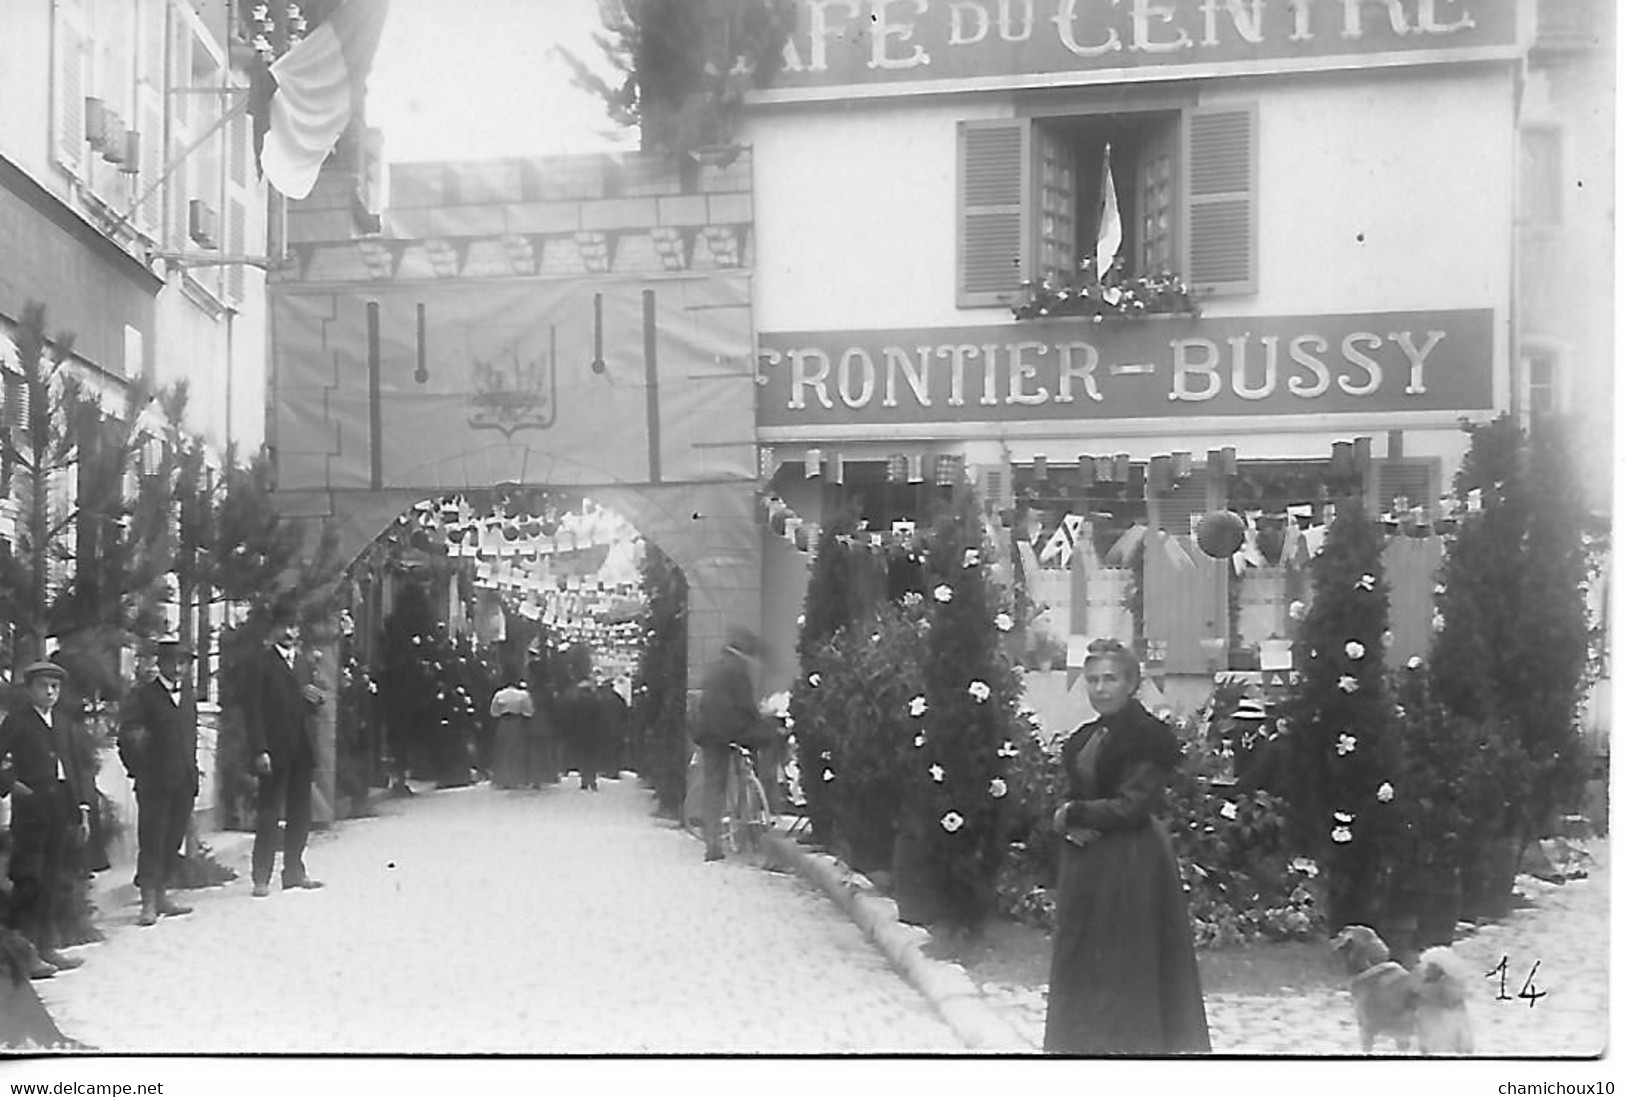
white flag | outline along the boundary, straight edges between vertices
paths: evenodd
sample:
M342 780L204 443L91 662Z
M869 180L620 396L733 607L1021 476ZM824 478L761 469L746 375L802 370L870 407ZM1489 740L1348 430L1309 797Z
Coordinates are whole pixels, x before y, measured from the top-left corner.
M1115 186L1111 169L1111 147L1108 142L1103 149L1102 204L1095 249L1096 277L1103 278L1116 260L1122 242L1123 230Z

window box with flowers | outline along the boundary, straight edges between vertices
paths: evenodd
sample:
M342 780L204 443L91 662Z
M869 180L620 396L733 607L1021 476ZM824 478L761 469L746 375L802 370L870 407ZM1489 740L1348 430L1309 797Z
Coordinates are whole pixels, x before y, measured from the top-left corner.
M1175 315L1195 317L1201 314L1195 298L1182 279L1167 273L1137 277L1123 277L1120 265L1113 267L1104 280L1093 278L1092 261L1086 259L1077 279L1049 277L1041 281L1024 283L1025 300L1011 308L1015 319L1022 320L1087 317L1098 323L1109 317L1134 318Z

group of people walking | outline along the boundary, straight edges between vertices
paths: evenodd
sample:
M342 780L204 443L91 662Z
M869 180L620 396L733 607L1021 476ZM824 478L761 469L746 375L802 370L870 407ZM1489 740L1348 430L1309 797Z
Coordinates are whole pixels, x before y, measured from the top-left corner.
M23 696L0 721L0 796L10 797L10 894L6 924L32 946L30 977L40 979L79 967L83 961L62 951L61 904L69 874L81 866L73 852L86 846L99 798L92 769L74 746L74 719L58 709L70 672L58 662L46 659L26 666L19 676ZM328 700L302 647L291 610L275 614L266 644L243 667L241 713L256 785L255 839L252 857L253 896L268 897L278 850L282 851L281 886L287 890L322 887L304 869L303 854L310 827L312 783L316 756L314 715ZM182 689L184 670L196 657L188 644L166 637L155 644L156 673L128 693L117 715L116 746L135 791L137 854L135 881L141 904L136 923L144 928L193 911L172 896L199 786L196 713Z
M597 791L600 774L619 772L631 710L612 682L599 675L572 681L554 696L516 676L491 697L490 714L495 723L495 739L491 772L492 785L500 789L537 788L558 783L561 775L575 770L582 790Z

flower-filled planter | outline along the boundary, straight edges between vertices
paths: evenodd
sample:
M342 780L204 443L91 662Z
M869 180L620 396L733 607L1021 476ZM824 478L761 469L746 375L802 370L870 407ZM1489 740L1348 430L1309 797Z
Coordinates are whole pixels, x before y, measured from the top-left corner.
M1023 284L1027 300L1011 309L1018 320L1044 319L1085 316L1099 322L1108 317L1136 317L1178 315L1196 316L1200 310L1194 297L1181 279L1171 274L1126 278L1114 267L1103 280L1094 279L1088 260L1076 280L1049 280Z

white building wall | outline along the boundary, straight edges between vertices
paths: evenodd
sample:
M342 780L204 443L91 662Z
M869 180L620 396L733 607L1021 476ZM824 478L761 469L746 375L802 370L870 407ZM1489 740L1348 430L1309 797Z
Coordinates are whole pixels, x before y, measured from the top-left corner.
M1258 104L1259 291L1254 295L1206 299L1203 314L1216 317L1339 314L1393 310L1494 309L1494 390L1497 407L1507 407L1516 119L1510 66L1452 64L1419 69L1203 81L1198 93L1201 105L1248 100ZM754 317L761 332L865 330L1009 323L1008 308L959 309L954 302L957 125L962 120L1014 117L1014 97L1000 92L757 109L742 133L754 151L758 255ZM1443 457L1448 477L1467 442L1449 414L1415 422L1379 412L1366 417L1271 416L1168 420L1183 449L1199 452L1246 438L1247 457L1324 457L1331 437L1376 434L1404 424L1406 455ZM1088 424L1091 452L1126 451L1138 459L1169 448L1169 434L1110 437L1108 421ZM1010 459L1057 453L1051 439L1010 440Z

